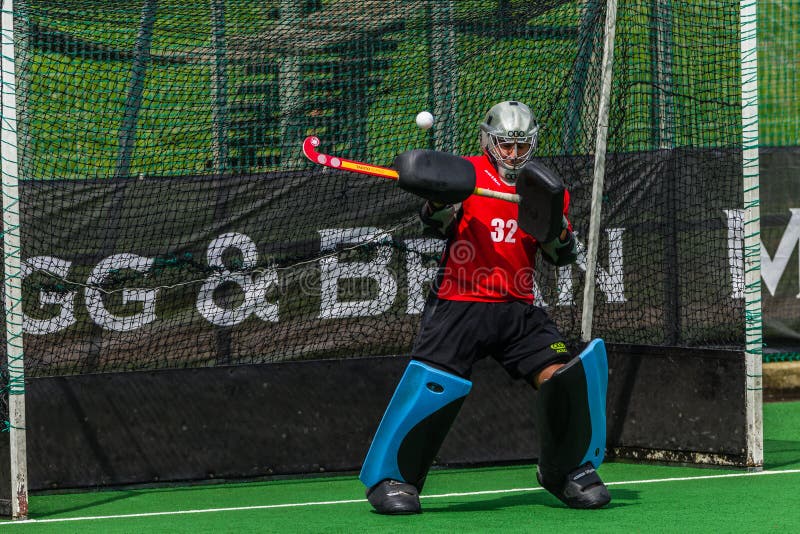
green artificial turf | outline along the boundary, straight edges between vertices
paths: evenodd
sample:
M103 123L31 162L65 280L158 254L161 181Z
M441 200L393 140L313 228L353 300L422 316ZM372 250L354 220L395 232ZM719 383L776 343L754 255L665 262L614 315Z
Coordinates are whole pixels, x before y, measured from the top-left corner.
M795 504L800 477L800 402L765 404L765 471L760 474L742 470L607 462L599 470L609 487L613 501L607 508L595 511L569 510L535 483L534 466L516 466L432 471L422 501L424 513L418 516L386 517L374 513L364 498L363 488L355 476L343 476L159 488L32 495L30 505L32 521L0 524L7 531L66 532L342 532L587 532L744 532L793 531L800 522L800 512Z

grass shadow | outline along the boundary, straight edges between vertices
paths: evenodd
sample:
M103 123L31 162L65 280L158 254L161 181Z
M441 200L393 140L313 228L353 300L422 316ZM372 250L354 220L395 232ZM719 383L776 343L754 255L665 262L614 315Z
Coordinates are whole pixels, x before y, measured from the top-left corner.
M765 456L764 469L773 469L782 468L790 466L800 467L800 441L790 440L782 440L764 439Z
M112 496L109 492L93 493L98 498L86 498L88 494L80 494L81 499L81 503L76 503L70 506L53 507L49 510L45 503L37 503L36 509L30 515L30 519L44 519L92 509L101 506L123 501L140 495L140 492L132 491L127 491L123 492L115 491ZM68 496L60 493L57 502L62 503Z
M569 509L555 497L546 492L526 492L487 499L473 500L467 502L451 503L439 503L422 501L424 513L451 512L476 512L507 509L509 508L539 506L551 508ZM604 509L614 509L635 505L639 498L639 492L634 490L615 488L610 490L612 500Z

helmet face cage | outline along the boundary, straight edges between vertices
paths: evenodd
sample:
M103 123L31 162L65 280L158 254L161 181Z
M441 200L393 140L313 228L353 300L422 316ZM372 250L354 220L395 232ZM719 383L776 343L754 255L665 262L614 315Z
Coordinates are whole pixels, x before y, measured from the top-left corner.
M531 156L535 149L536 141L536 134L519 137L502 137L489 133L488 135L488 150L496 160L500 164L509 169L519 169Z
M513 101L506 101L493 106L488 112L484 121L480 126L481 147L492 160L502 178L511 183L515 181L517 170L521 169L534 153L537 145L539 126L536 122L530 109L524 104Z

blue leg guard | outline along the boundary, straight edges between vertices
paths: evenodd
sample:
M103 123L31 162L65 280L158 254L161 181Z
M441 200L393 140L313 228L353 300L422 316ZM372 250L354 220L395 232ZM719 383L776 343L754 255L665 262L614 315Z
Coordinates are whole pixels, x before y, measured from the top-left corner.
M606 442L606 401L608 377L608 367L605 347L602 340L594 339L580 355L569 362L540 386L536 417L540 441L540 453L537 475L541 484L569 506L577 508L594 508L605 505L611 499L595 470L603 462Z
M412 360L398 385L379 426L363 465L359 478L369 488L387 479L405 482L414 486L421 491L430 466L472 385L470 381Z

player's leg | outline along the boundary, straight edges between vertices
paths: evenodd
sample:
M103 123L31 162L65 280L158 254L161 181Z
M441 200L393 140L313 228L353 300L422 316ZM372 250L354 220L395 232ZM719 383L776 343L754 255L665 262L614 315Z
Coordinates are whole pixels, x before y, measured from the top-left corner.
M390 514L416 513L420 511L419 496L429 469L466 396L472 387L470 381L417 361L411 360L385 412L363 465L359 478L368 488L367 497L377 512Z
M478 344L475 340L474 318L478 315L469 312L472 303L432 300L427 303L414 349L414 358L406 369L385 412L362 467L360 478L367 488L367 497L377 512L387 514L420 513L419 495L433 461L471 387L471 383L468 379Z
M605 412L608 368L603 340L595 340L577 357L570 359L565 343L554 323L541 308L532 306L522 315L516 310L505 320L512 332L523 331L521 335L511 335L501 362L512 376L523 377L539 390L535 412L536 424L539 443L539 460L537 468L537 477L543 486L571 508L595 508L603 506L611 500L608 492L595 470L604 460L606 427Z
M610 502L610 495L596 471L603 461L606 442L606 418L605 414L608 371L605 348L602 340L597 339L591 342L583 352L558 370L540 385L536 413L537 428L540 442L540 454L537 470L537 477L542 486L572 508L599 508Z

